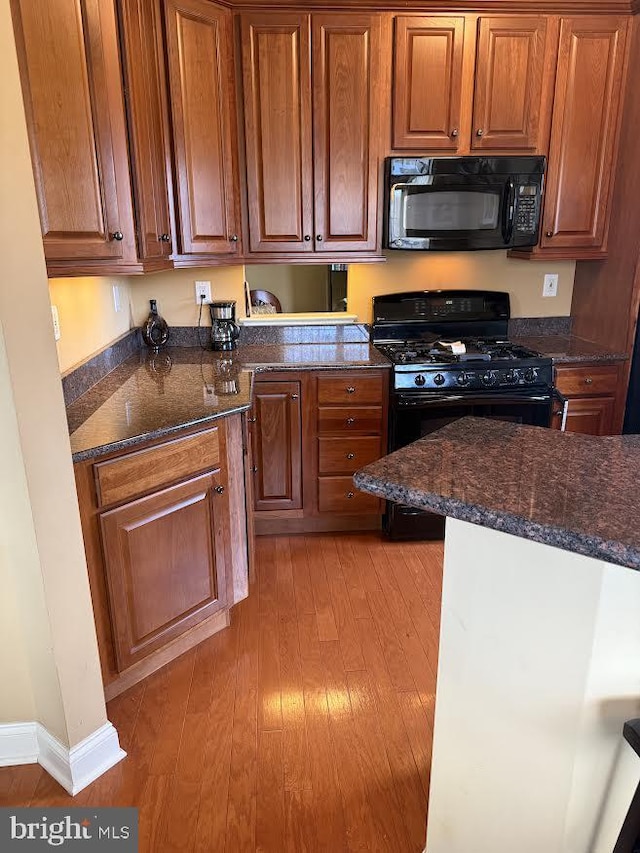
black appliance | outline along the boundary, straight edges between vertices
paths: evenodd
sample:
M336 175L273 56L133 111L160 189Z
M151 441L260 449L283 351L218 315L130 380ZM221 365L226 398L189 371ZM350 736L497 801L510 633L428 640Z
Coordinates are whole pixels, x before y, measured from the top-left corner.
M636 337L629 381L624 424L623 431L626 434L640 434L640 323L638 323L636 331Z
M413 157L387 158L385 172L385 248L404 250L440 250L453 251L534 247L538 242L546 159L542 157Z
M510 304L508 293L465 290L435 290L374 297L372 342L392 363L390 404L389 451L396 450L462 417L471 415L546 427L550 425L554 390L552 360L507 339ZM393 539L438 539L444 536L444 517L389 502L386 515L386 530ZM451 346L460 342L465 347Z

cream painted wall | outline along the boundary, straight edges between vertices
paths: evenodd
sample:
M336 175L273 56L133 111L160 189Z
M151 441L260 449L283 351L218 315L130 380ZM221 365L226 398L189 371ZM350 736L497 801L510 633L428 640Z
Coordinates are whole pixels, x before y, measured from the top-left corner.
M133 326L130 290L130 279L125 277L81 277L49 279L49 291L51 302L58 310L61 337L57 343L58 359L61 373L68 370L100 350L125 333ZM120 301L120 312L115 312L113 286L119 287Z
M361 322L372 321L372 299L374 295L413 290L463 288L497 290L510 292L512 317L570 316L575 264L571 261L548 263L522 261L508 258L506 252L498 251L449 253L387 252L387 264L353 264L349 265L347 311L356 314ZM557 273L559 277L558 297L542 298L543 277L545 273Z
M247 316L244 307L244 266L238 265L213 268L199 268L176 270L129 278L133 321L135 325L142 325L149 312L149 299L156 299L158 303L158 310L170 326L192 326L197 324L199 308L195 301L195 280L210 280L213 300L232 299L236 301L236 312L238 317ZM209 314L205 307L202 313L204 324L210 324Z
M14 616L3 627L3 647L29 661L30 692L24 679L10 683L5 660L0 657L0 722L33 718L34 708L37 719L65 744L72 747L105 723L106 713L60 377L52 328L48 287L11 18L9 0L0 0L0 161L1 167L0 222L2 241L3 280L0 289L0 326L4 343L0 357L0 541L2 545L0 565L0 589L15 589Z
M259 264L246 266L245 275L251 289L263 289L271 292L279 298L282 306L283 313L303 312L301 313L327 311L328 279L328 265Z

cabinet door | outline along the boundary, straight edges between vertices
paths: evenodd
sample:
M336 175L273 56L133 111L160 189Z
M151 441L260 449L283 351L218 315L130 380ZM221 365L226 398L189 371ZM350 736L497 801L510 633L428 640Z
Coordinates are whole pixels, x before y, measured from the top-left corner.
M615 403L615 397L595 397L593 398L577 398L569 400L566 424L566 431L576 433L600 436L613 434L613 419ZM561 418L555 418L553 426L560 429Z
M623 84L628 21L625 17L564 18L561 23L559 56L541 247L563 249L605 249L612 187L613 168L620 123L620 106Z
M241 15L241 19L248 209L250 252L313 251L313 200L311 117L310 21L308 15L265 12Z
M302 509L302 434L301 430L300 381L276 382L256 382L253 409L252 449L254 473L254 506L256 511Z
M335 14L312 15L313 65L315 221L315 251L346 251L375 250L377 245L378 163L380 140L380 107L383 97L381 77L381 21L377 15Z
M555 64L558 34L557 21L544 16L536 17L482 18L479 23L472 138L472 149L506 149L545 153L548 136L553 90L553 69Z
M102 514L100 518L115 650L118 672L125 669L166 644L222 608L226 600L224 551L228 512L227 497L218 478L219 472L213 472Z
M96 0L16 0L13 7L17 46L45 253L48 261L74 260L135 261L135 248L117 34L113 3Z
M230 11L203 0L165 0L167 50L170 86L171 115L176 173L179 228L179 251L183 254L236 254L238 250L236 191L237 166L234 141L235 107L232 49L232 24Z
M414 17L396 17L394 39L393 131L393 147L399 149L426 149L456 151L460 143L460 119L462 88L463 45L465 21L464 17Z
M153 261L167 258L172 251L168 188L165 161L165 134L160 87L160 72L162 59L159 55L157 38L159 23L157 19L158 6L148 0L123 0L120 6L121 26L124 52L125 94L127 110L139 249L140 259Z

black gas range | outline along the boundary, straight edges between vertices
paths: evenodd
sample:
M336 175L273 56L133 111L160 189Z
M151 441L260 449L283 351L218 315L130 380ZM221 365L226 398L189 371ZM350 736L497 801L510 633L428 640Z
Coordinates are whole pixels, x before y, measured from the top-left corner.
M393 364L390 401L389 450L398 449L463 416L487 417L541 426L550 426L553 398L553 369L551 359L508 340L510 302L508 293L468 290L434 291L404 293L375 297L372 342ZM386 518L386 529L393 539L424 539L443 538L445 520L440 516L389 503Z

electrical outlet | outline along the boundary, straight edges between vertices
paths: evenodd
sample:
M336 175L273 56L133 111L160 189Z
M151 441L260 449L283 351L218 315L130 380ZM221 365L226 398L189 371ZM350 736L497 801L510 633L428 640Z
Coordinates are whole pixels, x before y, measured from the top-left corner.
M56 341L60 340L61 336L59 318L57 306L53 305L51 307L52 318L54 333L54 337Z
M215 392L215 387L211 384L205 383L203 386L203 401L205 406L218 406L218 398Z
M211 281L197 281L196 279L195 284L196 305L202 304L202 297L204 297L204 303L211 303L212 299L211 292Z
M113 285L112 289L113 295L114 312L118 313L121 311L121 304L120 289L118 285Z
M542 295L544 297L556 297L558 292L558 274L545 274L544 279Z

